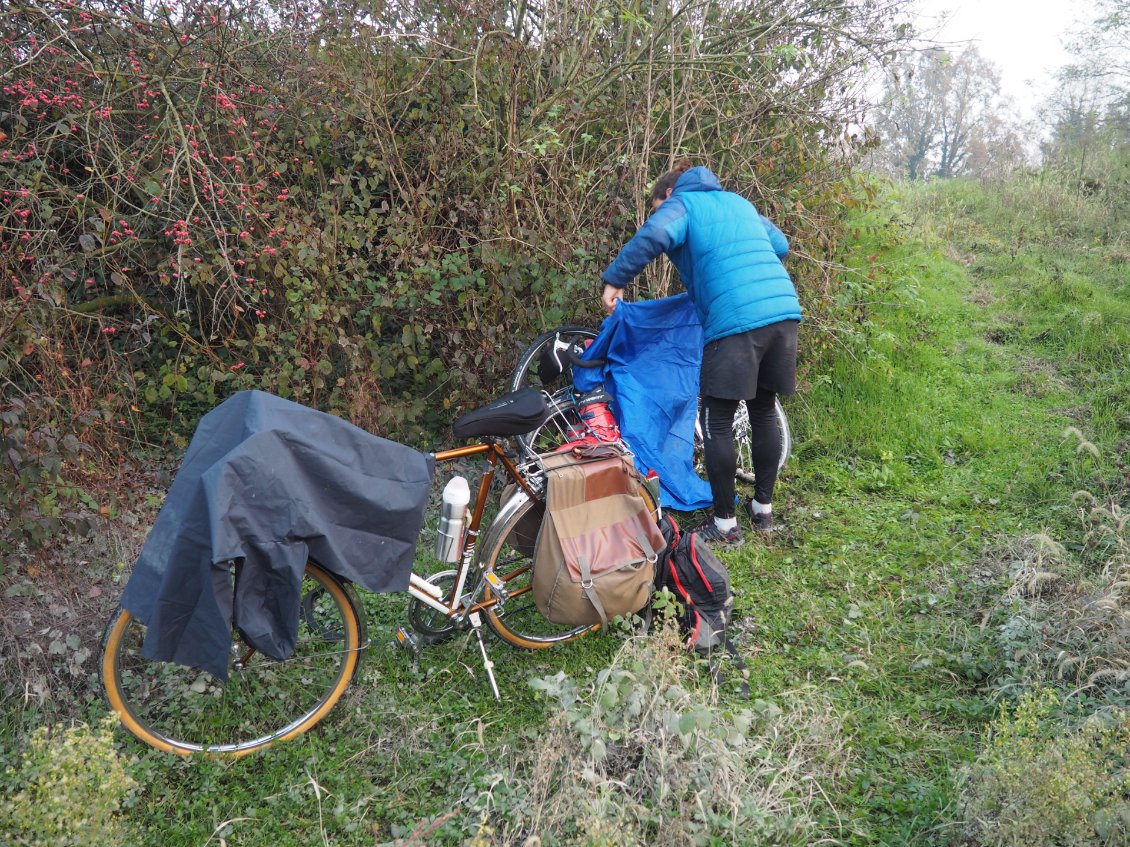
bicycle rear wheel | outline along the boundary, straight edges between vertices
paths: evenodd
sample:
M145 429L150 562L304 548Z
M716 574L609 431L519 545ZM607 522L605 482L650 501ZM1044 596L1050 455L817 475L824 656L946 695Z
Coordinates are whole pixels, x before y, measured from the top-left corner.
M554 624L544 617L537 608L533 594L533 558L534 546L544 513L544 501L526 500L500 524L495 524L485 540L482 554L488 581L484 598L490 600L498 596L491 591L491 574L503 582L505 593L503 601L485 612L488 625L504 640L513 645L527 649L542 649L575 640L601 628L600 624L573 626ZM640 491L650 511L655 514L658 508L647 489L641 486Z
M557 341L567 345L574 342L582 342L597 338L598 331L587 327L576 325L568 325L551 330L536 337L520 356L512 374L509 389L515 391L528 386L552 394L562 387L571 385L571 371L567 363L560 371L555 367L542 367L542 358Z
M238 757L300 734L318 723L341 697L355 673L364 644L364 627L351 591L340 580L313 562L307 564L303 581L297 646L292 658L279 662L252 651L235 631L227 683L202 670L146 659L140 654L146 627L123 608L109 622L104 640L100 672L106 699L130 732L151 747L184 755L202 751L212 755Z
M544 513L544 502L528 500L506 518L503 524L494 523L485 539L481 554L485 563L484 569L488 579L484 599L489 601L500 597L491 588L489 580L493 574L504 585L505 597L485 612L486 621L498 636L512 645L527 649L542 649L574 640L600 628L596 625L569 626L552 623L538 611L533 593L533 560L534 546Z

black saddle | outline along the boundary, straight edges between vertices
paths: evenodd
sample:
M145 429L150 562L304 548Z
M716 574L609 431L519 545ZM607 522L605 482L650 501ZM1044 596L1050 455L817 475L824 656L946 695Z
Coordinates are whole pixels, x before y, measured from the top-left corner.
M462 415L452 425L453 433L459 438L490 436L514 436L530 432L545 422L549 414L544 395L539 391L529 388L524 388L506 395L485 406Z

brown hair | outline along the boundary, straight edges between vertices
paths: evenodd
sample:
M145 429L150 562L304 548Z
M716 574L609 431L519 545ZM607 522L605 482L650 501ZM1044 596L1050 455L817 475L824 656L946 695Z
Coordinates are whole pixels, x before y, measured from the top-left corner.
M648 199L649 204L659 200L666 200L668 191L672 189L681 175L694 166L689 159L683 159L675 163L673 168L662 175L656 182Z

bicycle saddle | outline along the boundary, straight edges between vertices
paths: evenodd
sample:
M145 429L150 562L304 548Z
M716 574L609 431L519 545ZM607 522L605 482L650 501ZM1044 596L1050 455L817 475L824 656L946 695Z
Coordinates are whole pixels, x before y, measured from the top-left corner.
M463 438L490 436L511 436L524 434L533 430L547 419L549 413L543 393L530 388L524 388L506 395L485 406L464 414L454 421L452 428L456 437Z

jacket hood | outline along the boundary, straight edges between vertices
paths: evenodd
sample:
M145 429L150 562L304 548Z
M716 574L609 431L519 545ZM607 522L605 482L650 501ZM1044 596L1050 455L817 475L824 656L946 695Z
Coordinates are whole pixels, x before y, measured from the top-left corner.
M698 166L690 169L680 176L675 185L673 193L689 191L718 191L723 190L720 181L707 167Z

